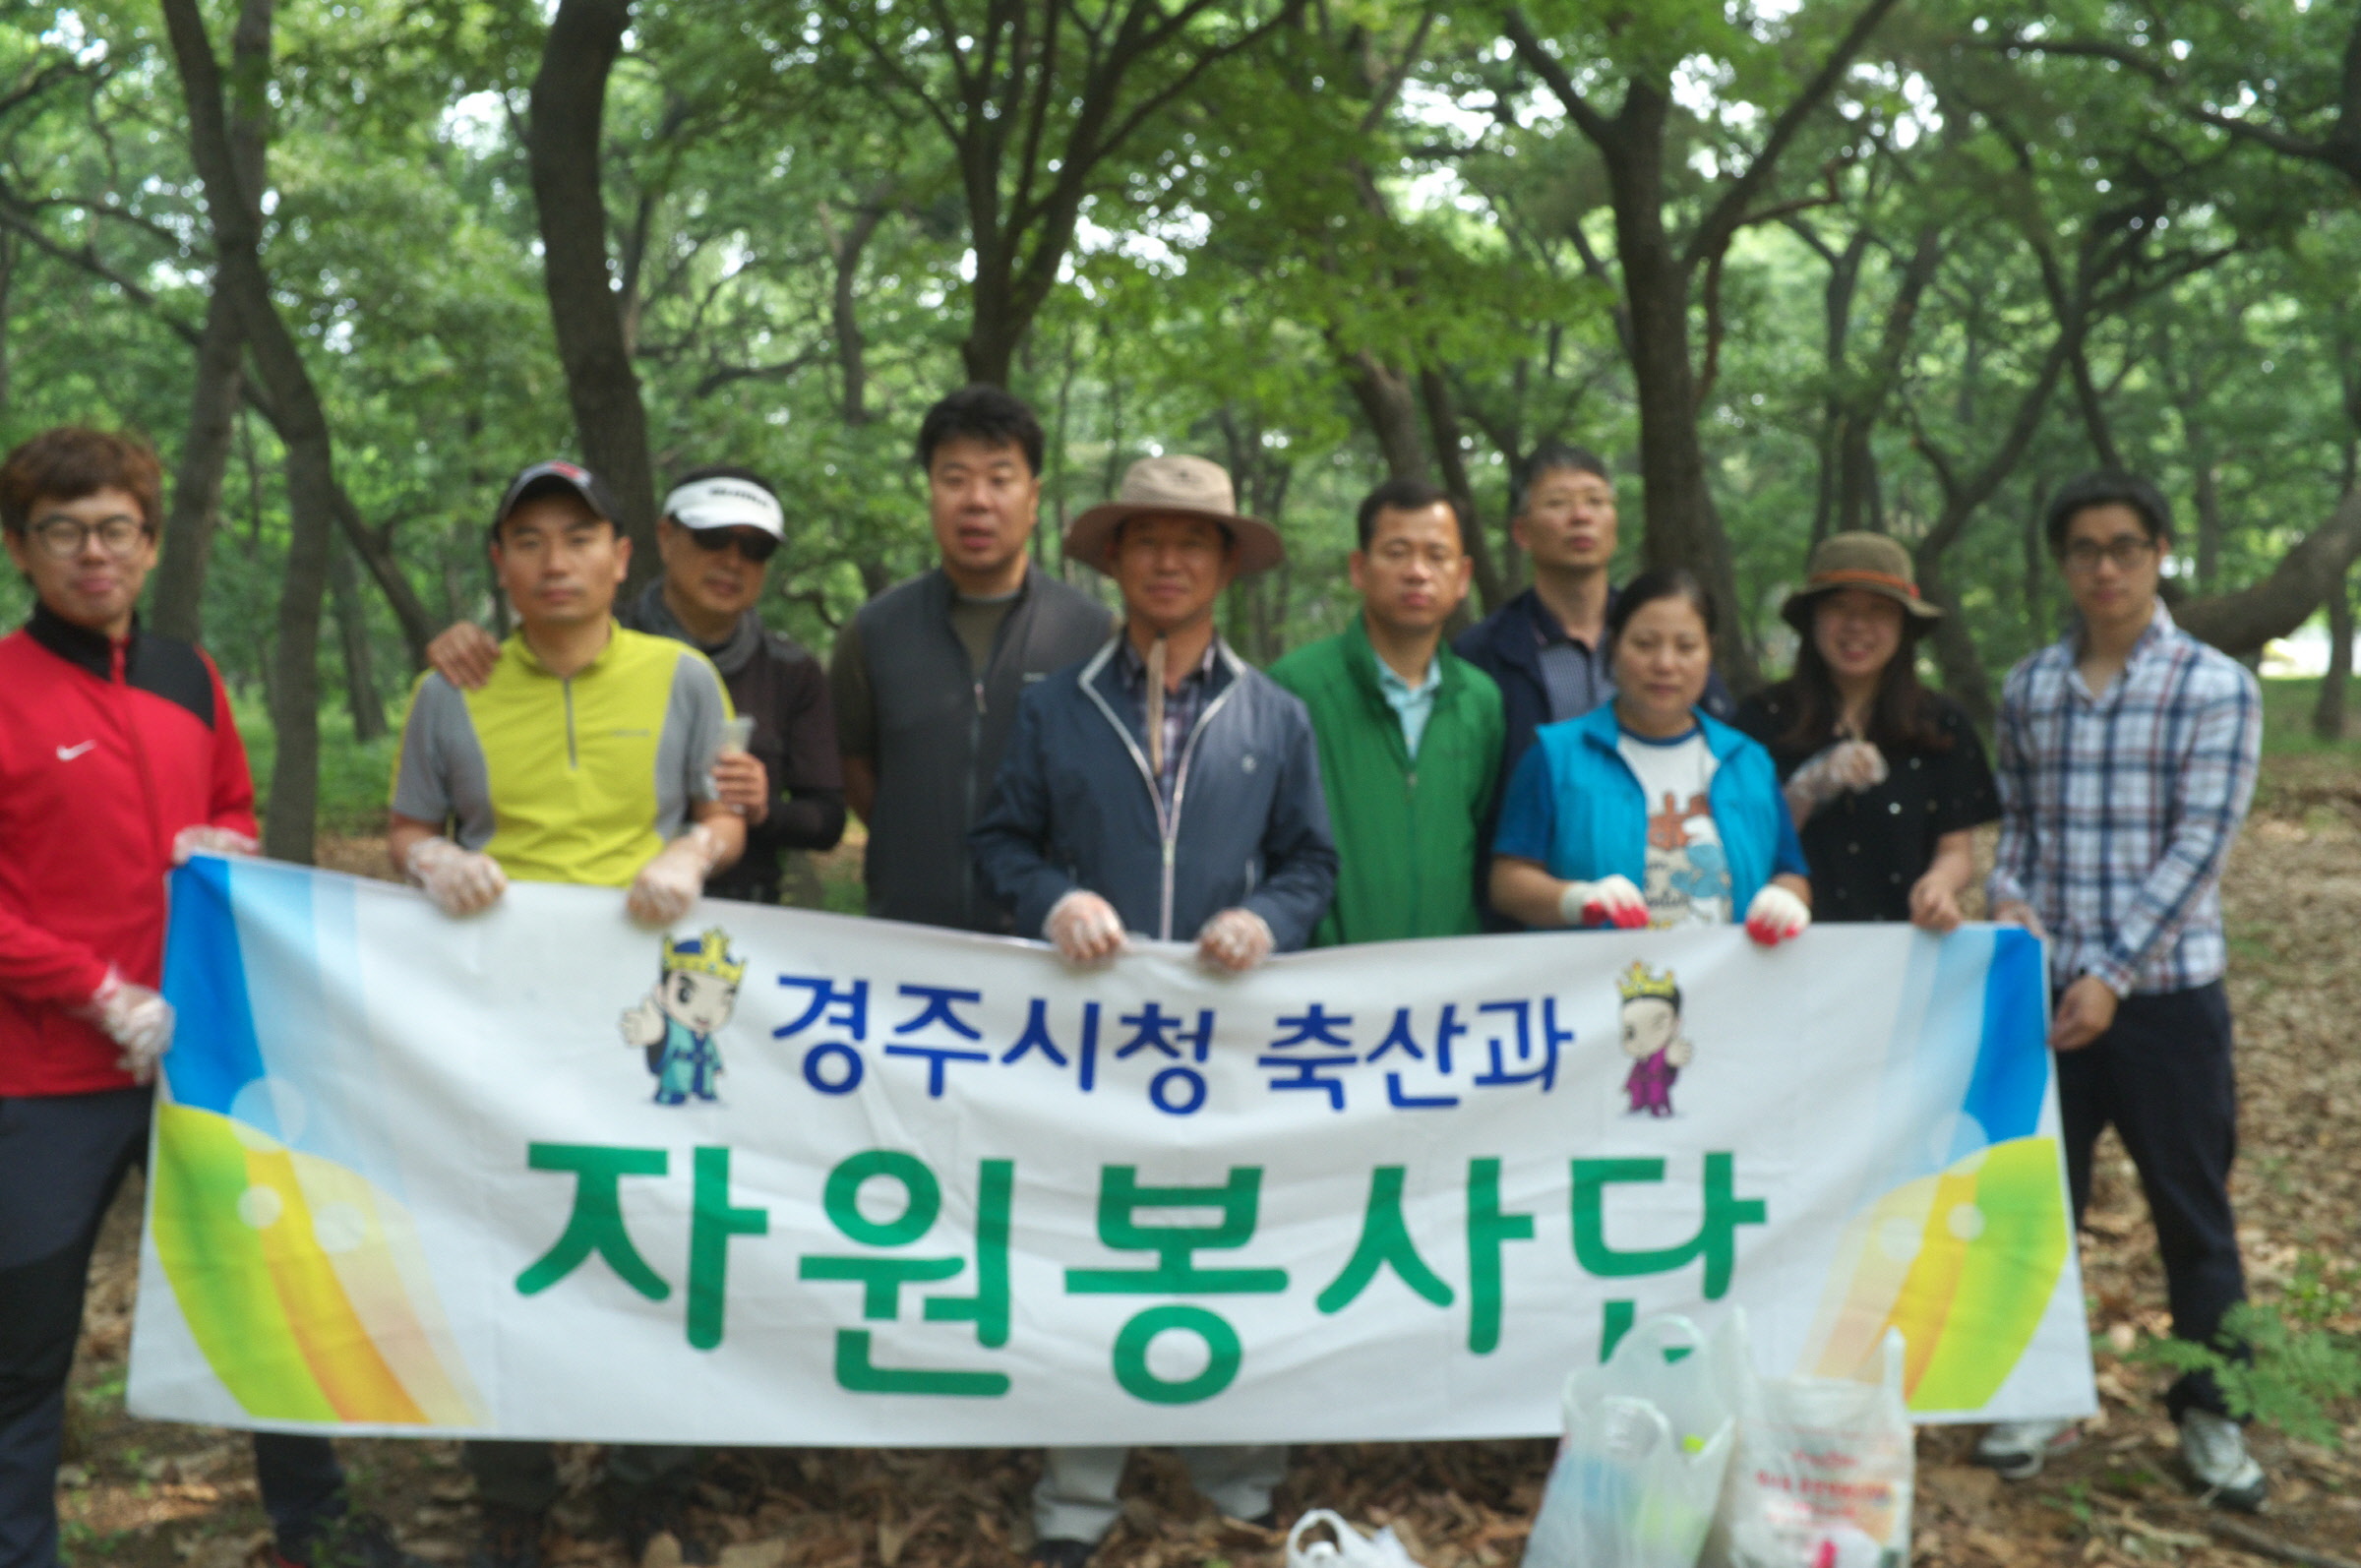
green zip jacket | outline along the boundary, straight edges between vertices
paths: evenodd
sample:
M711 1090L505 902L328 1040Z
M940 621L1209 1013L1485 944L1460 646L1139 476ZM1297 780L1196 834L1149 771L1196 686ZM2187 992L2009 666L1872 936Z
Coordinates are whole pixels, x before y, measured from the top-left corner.
M1444 645L1438 646L1440 686L1414 763L1398 717L1380 689L1374 652L1358 615L1346 632L1291 652L1269 670L1270 677L1309 708L1340 865L1334 901L1311 937L1314 946L1479 933L1482 929L1475 883L1481 853L1481 829L1492 797L1504 737L1503 701L1491 678Z

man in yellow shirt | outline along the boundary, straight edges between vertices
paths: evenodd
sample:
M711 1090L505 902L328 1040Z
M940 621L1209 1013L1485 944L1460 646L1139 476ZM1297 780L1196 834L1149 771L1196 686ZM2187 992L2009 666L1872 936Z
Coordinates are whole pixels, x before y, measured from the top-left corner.
M394 865L454 919L495 904L512 878L628 888L625 907L636 921L666 926L690 913L711 873L734 862L744 847L744 820L717 800L709 769L727 742L731 708L718 672L696 648L617 627L611 609L631 557L603 485L579 466L554 460L527 467L509 487L494 517L489 555L520 621L481 689L466 693L432 673L421 679L404 729L393 795L390 845ZM466 1455L485 1516L476 1568L537 1568L544 1516L558 1489L548 1443L469 1442ZM691 1449L618 1446L608 1458L616 1513L635 1561L657 1531L671 1530L696 1561L707 1557L678 1526Z

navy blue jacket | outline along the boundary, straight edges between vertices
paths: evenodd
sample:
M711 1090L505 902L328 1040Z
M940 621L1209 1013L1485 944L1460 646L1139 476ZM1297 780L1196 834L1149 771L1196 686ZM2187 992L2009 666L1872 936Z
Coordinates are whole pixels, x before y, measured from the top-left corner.
M1038 936L1055 902L1078 886L1107 898L1135 935L1191 941L1208 918L1241 905L1263 917L1281 952L1302 948L1332 899L1337 866L1310 721L1303 704L1218 643L1206 702L1183 752L1173 812L1167 812L1151 779L1144 729L1123 688L1113 639L1090 660L1056 672L1024 692L989 806L968 836L978 874L994 896L1012 907L1017 934Z
M1498 788L1503 792L1539 727L1551 721L1545 682L1540 664L1542 629L1557 630L1552 613L1540 603L1537 593L1529 587L1454 639L1454 651L1491 676L1501 692L1505 728ZM1733 718L1736 705L1718 672L1711 674L1699 705L1710 716L1726 723ZM1609 589L1606 614L1611 615L1620 590Z

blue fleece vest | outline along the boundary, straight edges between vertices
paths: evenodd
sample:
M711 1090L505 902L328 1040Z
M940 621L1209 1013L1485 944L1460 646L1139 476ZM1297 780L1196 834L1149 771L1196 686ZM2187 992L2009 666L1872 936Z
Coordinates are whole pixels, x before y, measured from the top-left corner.
M1580 717L1538 728L1535 745L1548 772L1553 810L1546 871L1560 878L1588 880L1617 874L1645 887L1648 807L1642 785L1618 751L1619 727L1611 701ZM1776 869L1787 812L1769 753L1740 732L1699 711L1697 717L1717 765L1707 800L1728 863L1733 910L1741 915Z

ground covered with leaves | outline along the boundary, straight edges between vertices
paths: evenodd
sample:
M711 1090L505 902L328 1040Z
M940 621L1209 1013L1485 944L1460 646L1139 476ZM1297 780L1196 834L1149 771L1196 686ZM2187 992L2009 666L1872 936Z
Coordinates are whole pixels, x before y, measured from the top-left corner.
M2304 1362L2292 1358L2274 1390L2290 1432L2258 1425L2251 1439L2275 1485L2262 1518L2215 1514L2189 1495L2158 1395L2173 1374L2151 1358L2166 1324L2152 1235L2131 1167L2111 1139L2103 1146L2083 1255L2104 1408L2082 1447L2029 1483L2008 1484L1969 1464L1970 1431L1931 1427L1920 1434L1915 1563L1947 1568L2179 1563L2198 1568L2275 1562L2361 1566L2361 1403L2332 1401L2307 1414ZM2361 1335L2361 777L2340 757L2275 758L2225 886L2241 1061L2240 1233L2254 1296L2295 1331L2291 1355ZM1025 1505L1038 1461L1026 1450L716 1450L699 1471L696 1520L730 1568L924 1568L1012 1563L1030 1543ZM130 1419L121 1409L139 1220L135 1190L116 1209L95 1264L87 1332L73 1386L63 1510L73 1558L144 1568L249 1568L269 1544L244 1439L235 1433ZM1281 1512L1327 1505L1369 1528L1391 1523L1425 1568L1485 1568L1518 1560L1552 1450L1545 1440L1478 1443L1316 1445L1296 1450ZM1275 1568L1282 1537L1216 1519L1169 1452L1141 1450L1128 1477L1126 1515L1098 1560L1108 1568L1160 1568L1223 1560L1242 1568ZM385 1515L410 1550L441 1563L463 1561L474 1524L471 1491L452 1442L355 1441L341 1445L364 1503ZM596 1511L597 1450L566 1449L568 1491L552 1540L560 1568L627 1568ZM330 846L323 859L349 871L381 871L377 847L355 840ZM644 1568L672 1568L661 1538Z

